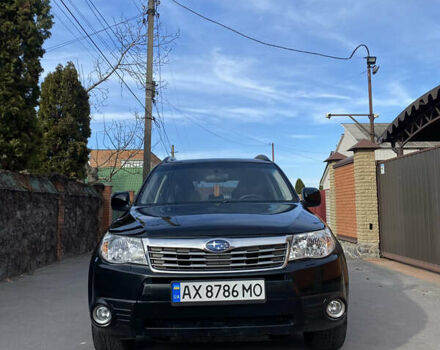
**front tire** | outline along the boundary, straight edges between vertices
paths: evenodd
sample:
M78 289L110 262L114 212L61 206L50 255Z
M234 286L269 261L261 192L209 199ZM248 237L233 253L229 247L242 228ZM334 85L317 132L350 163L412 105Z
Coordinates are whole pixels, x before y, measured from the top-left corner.
M305 343L307 347L313 350L335 350L340 349L343 345L345 341L347 328L347 320L345 320L344 323L334 328L322 331L310 332L305 332L304 337Z
M132 342L122 340L109 334L102 329L92 324L92 335L94 346L96 350L128 350L132 349Z

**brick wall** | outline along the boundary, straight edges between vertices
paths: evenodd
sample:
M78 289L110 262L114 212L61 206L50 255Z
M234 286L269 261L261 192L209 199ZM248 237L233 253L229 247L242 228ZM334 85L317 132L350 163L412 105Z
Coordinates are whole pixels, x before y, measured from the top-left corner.
M320 206L310 208L310 211L318 216L325 222L326 222L327 218L326 217L326 207L327 209L326 202L326 191L322 190L320 190L321 198L321 202Z
M329 195L327 199L329 201L330 205L329 215L327 218L327 222L333 232L337 232L336 211L336 207L335 186L335 179L333 165L335 164L332 162L333 163L329 163L329 169L330 189L328 195Z
M111 224L112 222L112 217L113 215L111 205L112 185L105 185L104 188L102 196L103 198L103 214L102 227L105 232Z
M375 155L376 145L367 140L361 140L351 149L355 156L346 158L336 157L329 157L326 161L328 162L330 186L328 200L329 225L334 233L340 237L345 253L352 257L379 257L379 226Z
M335 233L342 238L346 237L350 239L356 240L357 236L356 209L355 184L354 164L350 163L334 169L335 197L337 230Z

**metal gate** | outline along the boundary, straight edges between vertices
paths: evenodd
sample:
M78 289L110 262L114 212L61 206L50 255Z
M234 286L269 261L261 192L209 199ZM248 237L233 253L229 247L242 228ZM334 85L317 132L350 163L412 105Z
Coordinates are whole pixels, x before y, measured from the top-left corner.
M378 163L377 170L379 206L381 252L385 257L411 264L435 271L440 273L440 147L430 150L418 152Z

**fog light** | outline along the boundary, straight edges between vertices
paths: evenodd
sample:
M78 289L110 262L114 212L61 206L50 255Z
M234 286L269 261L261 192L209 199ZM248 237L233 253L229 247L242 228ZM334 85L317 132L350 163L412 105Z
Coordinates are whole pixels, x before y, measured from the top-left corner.
M95 307L95 308L92 315L93 319L98 325L103 327L109 325L111 321L112 317L110 309L107 306L103 305L99 305Z
M344 302L339 299L334 299L329 302L326 308L326 311L329 317L335 319L339 318L344 315L345 311L345 306Z

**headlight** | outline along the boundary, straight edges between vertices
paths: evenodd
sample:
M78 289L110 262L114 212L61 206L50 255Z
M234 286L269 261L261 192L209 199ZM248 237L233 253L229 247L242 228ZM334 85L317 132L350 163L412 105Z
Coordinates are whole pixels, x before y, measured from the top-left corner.
M147 265L146 257L142 241L140 238L136 238L124 236L115 235L107 233L103 239L100 249L101 257L108 262L113 263L129 263Z
M297 234L293 235L292 243L289 256L289 261L305 258L322 258L327 256L331 254L335 247L335 242L329 229L325 227L325 229L318 231L311 232L303 234Z

